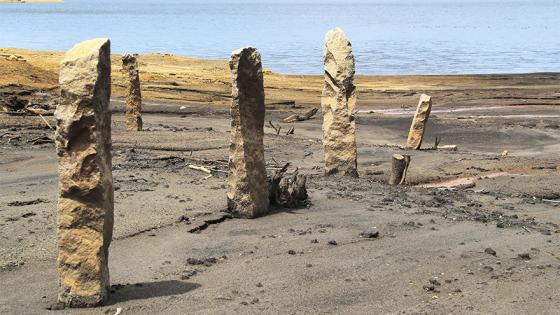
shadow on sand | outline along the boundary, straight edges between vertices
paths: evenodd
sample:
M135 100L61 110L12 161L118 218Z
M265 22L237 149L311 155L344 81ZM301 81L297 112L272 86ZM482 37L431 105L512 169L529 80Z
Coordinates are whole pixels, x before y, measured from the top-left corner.
M113 305L117 303L133 300L149 299L150 298L177 295L184 294L201 286L199 284L182 282L183 281L171 280L163 281L145 283L141 283L122 285L119 284L111 286L111 294L109 300L105 305Z

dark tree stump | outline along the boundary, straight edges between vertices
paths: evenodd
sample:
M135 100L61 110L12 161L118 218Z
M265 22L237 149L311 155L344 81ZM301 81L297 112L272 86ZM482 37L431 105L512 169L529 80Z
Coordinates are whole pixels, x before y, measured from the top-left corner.
M292 173L286 176L286 172L289 164L286 164L283 168L275 172L275 173L272 177L268 179L269 185L269 200L271 205L277 205L288 208L296 208L308 205L309 204L307 191L306 190L306 176L299 174L297 169Z

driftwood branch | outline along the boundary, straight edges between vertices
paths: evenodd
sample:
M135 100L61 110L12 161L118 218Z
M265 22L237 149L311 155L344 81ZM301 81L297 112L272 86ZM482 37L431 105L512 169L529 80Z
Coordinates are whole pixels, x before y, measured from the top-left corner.
M294 114L287 117L283 120L283 122L290 123L301 121L309 120L310 119L318 112L318 108L314 108L300 115L298 114Z
M27 141L27 142L32 144L35 145L45 144L50 143L54 143L54 141L51 137L47 136L40 136Z
M276 126L271 122L273 121L269 121L269 126L275 130L277 136L278 135L279 135L281 131L281 127L280 125Z

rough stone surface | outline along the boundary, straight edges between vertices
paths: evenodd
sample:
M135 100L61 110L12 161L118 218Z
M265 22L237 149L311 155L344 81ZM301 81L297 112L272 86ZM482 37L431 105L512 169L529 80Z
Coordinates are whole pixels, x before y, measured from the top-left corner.
M431 110L432 104L431 97L425 94L422 94L414 117L412 123L408 137L406 148L409 149L416 150L420 149L428 120Z
M128 131L142 131L142 119L141 114L142 100L139 75L138 64L136 57L129 54L127 54L122 57L123 67L122 69L125 75L126 87L126 126Z
M87 307L100 305L107 299L109 285L108 251L112 236L113 224L113 207L114 203L111 152L111 116L109 108L110 90L110 42L106 39L95 39L78 44L66 53L60 65L61 100L55 114L57 121L56 143L57 147L59 182L58 213L58 255L57 264L59 280L59 301L70 307Z
M352 83L355 71L355 63L351 44L341 29L335 28L327 33L325 40L324 57L325 82L321 100L323 116L323 141L325 153L325 159L326 175L333 175L358 176L357 169L357 153L355 135L356 130L354 112L357 98L355 85Z
M228 189L227 195L229 212L238 217L252 218L268 213L268 189L264 155L263 136L264 138L265 99L261 58L260 53L254 48L248 47L234 51L231 56L230 67L232 72L231 137L231 143L229 153L229 166Z

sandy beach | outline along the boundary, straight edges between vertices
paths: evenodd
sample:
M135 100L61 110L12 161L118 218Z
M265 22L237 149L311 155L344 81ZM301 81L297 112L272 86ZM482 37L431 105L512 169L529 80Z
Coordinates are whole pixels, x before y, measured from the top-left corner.
M282 75L265 70L266 122L295 130L292 136L265 126L265 157L269 172L288 162L308 176L310 207L278 212L255 220L227 219L221 214L226 208L226 181L230 123L231 79L227 61L194 59L165 54L139 55L142 88L144 131L130 134L124 127L124 78L119 55L112 55L113 171L115 186L115 232L110 251L112 294L108 305L95 309L61 310L55 314L112 314L121 307L124 314L187 313L198 314L374 314L554 314L560 307L560 258L558 251L560 181L558 174L560 139L560 73L408 76L358 76L357 133L359 179L323 177L322 118L320 112L311 120L284 124L283 118L319 107L323 80L321 76ZM45 314L56 301L56 229L57 173L53 135L54 117L0 112L0 240L0 314ZM56 104L58 89L58 65L64 53L0 48L0 101L10 97L39 105ZM422 151L409 151L402 149L421 93L432 95L433 107ZM410 154L409 185L397 187L386 185L393 153ZM458 151L431 150L437 136L443 145L458 145ZM211 178L187 165L206 166L214 171ZM378 237L363 237L363 231L378 230ZM203 230L194 229L207 223Z

